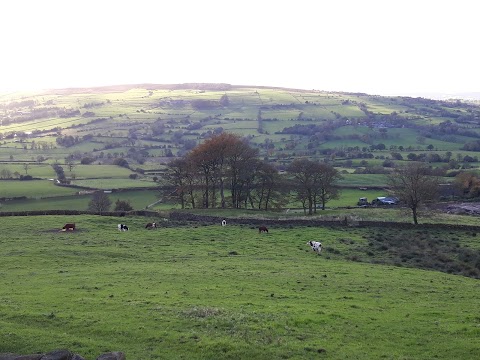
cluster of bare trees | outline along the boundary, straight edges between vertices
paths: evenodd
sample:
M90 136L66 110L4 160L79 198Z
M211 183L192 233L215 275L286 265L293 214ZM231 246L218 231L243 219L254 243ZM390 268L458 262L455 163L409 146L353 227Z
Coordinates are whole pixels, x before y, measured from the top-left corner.
M282 198L279 194L282 180L275 169L270 165L258 159L258 151L252 148L238 136L226 133L222 133L212 137L203 143L197 146L190 152L182 158L176 159L169 163L167 177L169 184L174 186L174 191L170 194L178 200L183 209L188 205L192 208L208 208L221 207L270 209L278 204Z
M227 133L221 133L210 138L196 147L183 157L172 161L168 164L167 180L173 189L168 194L180 203L182 208L188 207L195 208L247 208L268 210L285 206L289 200L289 194L294 194L297 200L301 201L311 215L315 210L317 203L324 207L328 200L335 197L337 192L334 183L339 177L337 171L327 164L315 162L304 159L294 161L288 169L288 175L282 175L270 164L258 158L258 150L249 146L247 142L236 135Z
M342 178L338 171L330 165L326 163L312 161L307 159L302 158L293 161L286 170L293 176L293 181L296 186L296 198L303 204L303 208L308 210L309 216L316 212L317 208L321 203L321 208L325 210L325 204L331 199L338 198L338 190L335 185L338 180Z

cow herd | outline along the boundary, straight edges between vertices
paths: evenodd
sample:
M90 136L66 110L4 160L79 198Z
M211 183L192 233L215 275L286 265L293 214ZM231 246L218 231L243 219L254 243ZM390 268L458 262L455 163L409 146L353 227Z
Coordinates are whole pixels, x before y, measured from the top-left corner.
M308 241L306 244L310 246L312 250L318 254L320 254L322 250L322 246L321 242L315 241ZM76 227L74 223L66 223L60 231L74 231ZM151 230L157 228L157 224L154 222L150 222L145 225L145 229ZM118 224L116 228L120 231L128 231L129 227L125 224ZM265 226L259 226L258 230L260 234L261 233L268 233L268 228ZM224 218L221 222L221 227L225 227L227 223Z
M75 223L66 223L62 228L60 231L74 231L76 228ZM118 223L117 228L119 231L128 231L129 229L129 227L125 224L119 224ZM155 229L157 228L157 224L154 222L152 223L147 223L145 227L145 228L149 230L151 229Z

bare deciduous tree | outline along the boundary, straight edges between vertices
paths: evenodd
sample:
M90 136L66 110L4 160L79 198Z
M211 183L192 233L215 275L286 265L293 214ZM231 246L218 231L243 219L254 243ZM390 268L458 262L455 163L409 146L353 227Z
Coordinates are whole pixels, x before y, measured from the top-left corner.
M106 194L102 191L98 191L93 194L91 201L90 201L88 206L88 210L98 212L104 212L109 211L110 208L112 203L107 194Z
M388 176L388 182L395 196L409 208L412 212L414 224L418 224L418 211L421 205L434 201L438 197L439 183L438 176L433 175L430 167L422 163L415 162L402 167L396 168L393 173Z
M292 162L287 169L293 176L293 181L296 187L297 199L301 201L304 206L304 210L308 209L308 214L311 215L316 211L318 199L322 205L322 209L325 209L325 204L331 199L338 198L338 191L335 185L336 181L340 179L341 175L331 165L305 159L297 159Z
M339 196L338 189L336 186L336 182L342 178L340 174L332 165L325 163L319 163L315 166L316 172L316 180L315 178L316 188L314 201L315 207L315 213L317 206L317 200L320 200L322 210L325 210L325 205L329 200L333 199L337 199Z

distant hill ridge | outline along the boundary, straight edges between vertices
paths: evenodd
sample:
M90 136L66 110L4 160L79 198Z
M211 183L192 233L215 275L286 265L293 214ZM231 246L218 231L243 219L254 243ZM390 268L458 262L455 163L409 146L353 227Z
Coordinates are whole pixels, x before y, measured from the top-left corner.
M126 84L112 85L93 87L74 87L43 90L47 94L55 94L59 95L63 94L82 93L101 93L122 92L138 88L149 90L183 90L187 89L196 90L221 91L228 91L236 89L242 89L246 88L257 89L266 89L290 91L301 92L314 92L316 91L330 93L355 94L360 95L367 95L369 94L358 92L346 92L306 89L283 87L252 85L234 85L226 83L189 83L167 84L141 83L137 84Z

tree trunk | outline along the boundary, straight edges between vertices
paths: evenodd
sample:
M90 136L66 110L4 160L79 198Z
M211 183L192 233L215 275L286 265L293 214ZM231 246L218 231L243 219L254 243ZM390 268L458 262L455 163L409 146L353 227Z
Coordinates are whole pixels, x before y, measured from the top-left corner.
M413 207L412 208L413 220L415 225L419 224L418 223L417 214L417 207L415 206Z
M190 201L193 209L195 209L195 200L194 196L193 191L190 191Z
M313 215L313 202L311 198L312 197L309 197L308 202L308 213L309 215Z
M221 204L221 208L224 209L226 208L226 203L224 191L224 181L222 177L220 177L220 190Z
M181 194L180 199L181 197L181 209L184 209L185 207L185 194L182 190Z
M204 200L204 207L207 208L209 207L209 181L208 176L206 176L205 181L206 181L205 183Z
M265 211L268 211L268 206L270 198L271 191L270 188L267 192L266 198L265 201Z

